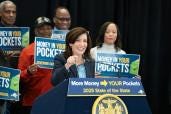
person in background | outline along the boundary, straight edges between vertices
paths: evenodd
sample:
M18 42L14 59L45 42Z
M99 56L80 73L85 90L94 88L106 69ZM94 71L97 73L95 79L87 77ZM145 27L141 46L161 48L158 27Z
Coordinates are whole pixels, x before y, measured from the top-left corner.
M1 2L0 5L0 27L16 27L15 23L16 21L16 6L12 1L8 0ZM5 51L4 52L4 53L9 62L11 67L13 68L17 68L18 60L19 55L20 51L13 51L9 53Z
M9 67L9 62L7 61L5 56L1 48L0 50L0 66ZM8 113L6 106L7 101L6 103L6 101L0 98L0 114L6 114L7 111Z
M69 12L67 8L62 6L58 7L55 9L54 18L53 16L53 20L55 27L54 25L54 30L69 30L71 23L71 17Z
M80 27L76 27L69 31L66 36L66 45L65 52L62 54L56 55L56 57L54 59L54 66L52 74L52 83L54 86L58 84L64 80L70 78L93 78L95 74L95 63L93 59L91 57L90 52L91 44L91 40L90 36L88 32L85 28Z
M34 64L34 48L35 44L34 42L22 50L21 54L20 54L18 67L21 71L20 79L23 85L22 89L22 93L21 93L23 98L21 99L22 101L22 109L20 113L23 114L30 114L30 113L32 106L33 103L36 98L47 91L51 88L52 88L51 81L51 77L52 71L51 69L47 69L39 68L37 64ZM37 37L46 37L50 38L51 36L53 27L51 22L49 18L45 17L39 17L35 22L35 29L34 29L36 38Z
M0 23L0 27L15 27L15 24L14 26L16 19L16 5L11 1L7 0L0 3L0 17L1 17L0 21L1 19Z
M16 21L16 6L13 2L9 0L4 0L6 1L2 1L0 4L0 27L16 27L15 23ZM17 68L18 60L19 53L15 51L14 51L10 53L8 53L2 49L1 49L2 59L1 58L2 62L1 60L2 63L4 60L4 63L8 62L8 67ZM2 101L5 103L0 103L1 104L7 104L7 107L5 108L5 112L1 113L4 114L4 113L6 114L10 114L10 110L12 109L12 104L15 102L11 101L13 102L8 102Z
M125 51L121 49L121 37L118 26L113 22L105 22L101 27L99 31L98 37L97 38L96 47L92 48L90 52L92 57L92 58L96 60L96 57L97 53L105 53L120 54L126 54L126 52Z

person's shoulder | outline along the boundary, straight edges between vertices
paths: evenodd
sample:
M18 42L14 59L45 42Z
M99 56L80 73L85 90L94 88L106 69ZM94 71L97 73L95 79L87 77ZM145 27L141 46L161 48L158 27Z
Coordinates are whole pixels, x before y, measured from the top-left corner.
M5 25L0 22L0 27L9 27ZM19 27L15 25L10 25L12 26L8 26L11 27Z
M127 53L123 50L121 50L121 54L125 54Z
M90 49L96 49L100 47L96 45L97 46L95 46Z
M35 42L33 42L26 47L30 48L35 46Z
M32 43L22 49L22 52L29 51L35 50L34 49L35 43Z
M90 49L92 50L89 51L93 52L97 50L97 46L96 46Z
M97 49L97 45L96 47L91 48L90 53L91 56L94 60L96 57Z
M126 54L126 52L124 50L120 49L118 50L118 54Z

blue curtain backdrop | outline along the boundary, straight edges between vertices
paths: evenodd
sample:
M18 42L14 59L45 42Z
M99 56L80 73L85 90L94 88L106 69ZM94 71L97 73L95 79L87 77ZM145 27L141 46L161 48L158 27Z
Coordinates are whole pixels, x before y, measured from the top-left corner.
M91 35L93 40L93 44L95 45L96 36L98 32L100 26L106 21L112 21L116 22L119 26L122 35L123 49L128 53L141 55L141 61L140 74L142 77L142 82L146 91L147 96L151 109L154 114L162 114L163 110L169 110L169 92L169 84L171 81L169 81L171 72L170 69L171 61L170 63L171 38L170 25L171 27L171 19L169 15L171 10L171 0L13 0L17 5L17 20L16 24L19 26L28 26L32 27L32 33L33 31L34 20L39 16L46 16L52 18L53 16L54 9L56 6L63 5L67 7L70 11L72 19L72 27L79 26L85 27L90 30ZM34 39L32 36L31 43Z

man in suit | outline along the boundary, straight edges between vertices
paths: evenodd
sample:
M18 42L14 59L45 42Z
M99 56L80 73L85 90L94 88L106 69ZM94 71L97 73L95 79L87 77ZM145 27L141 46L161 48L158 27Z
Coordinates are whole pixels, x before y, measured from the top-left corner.
M53 19L54 25L55 23L54 30L68 30L70 28L71 22L71 17L69 12L67 8L62 6L58 7L55 9L55 11Z

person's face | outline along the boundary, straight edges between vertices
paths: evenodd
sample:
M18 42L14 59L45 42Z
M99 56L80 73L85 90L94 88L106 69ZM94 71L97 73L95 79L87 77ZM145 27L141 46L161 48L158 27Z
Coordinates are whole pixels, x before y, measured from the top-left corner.
M55 11L57 12L56 13L55 16L53 20L55 24L56 27L61 30L68 30L70 26L71 22L71 20L69 12L65 9L59 9Z
M117 36L117 29L115 25L116 24L109 24L105 32L104 37L104 43L109 44L114 44L116 40Z
M82 56L85 52L87 48L87 43L88 39L87 38L87 34L85 33L81 35L80 35L73 44L69 44L72 49L73 55Z
M14 24L16 20L16 6L13 4L6 4L2 12L0 12L1 22L2 23L5 25L9 26L14 25Z
M43 25L35 29L35 33L37 37L46 37L50 38L52 33L52 27L49 25Z

